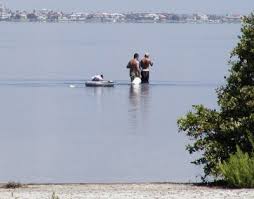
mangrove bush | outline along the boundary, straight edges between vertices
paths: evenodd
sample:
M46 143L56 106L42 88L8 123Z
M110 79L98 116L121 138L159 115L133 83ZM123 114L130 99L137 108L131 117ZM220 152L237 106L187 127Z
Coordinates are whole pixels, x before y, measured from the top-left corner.
M213 109L207 108L203 105L194 105L192 110L178 120L179 131L185 132L187 136L191 139L191 143L187 147L188 153L199 153L199 158L192 162L197 165L203 165L204 173L203 180L206 180L208 175L218 179L221 175L220 162L227 161L237 152L237 146L244 153L252 155L253 147L249 138L254 136L254 15L252 14L249 16L243 17L243 21L238 43L231 53L229 75L225 79L225 84L217 89L216 91L218 99L218 109Z

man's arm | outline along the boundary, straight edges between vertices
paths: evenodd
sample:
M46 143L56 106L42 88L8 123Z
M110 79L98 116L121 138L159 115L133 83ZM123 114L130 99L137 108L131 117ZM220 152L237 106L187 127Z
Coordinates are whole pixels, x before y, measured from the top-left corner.
M128 69L132 68L131 67L131 65L129 61L126 67Z
M154 63L150 60L148 61L150 61L150 64L152 67Z
M140 73L141 70L139 65L140 65L138 61L136 65L136 70L138 74L139 77L141 77L141 71Z

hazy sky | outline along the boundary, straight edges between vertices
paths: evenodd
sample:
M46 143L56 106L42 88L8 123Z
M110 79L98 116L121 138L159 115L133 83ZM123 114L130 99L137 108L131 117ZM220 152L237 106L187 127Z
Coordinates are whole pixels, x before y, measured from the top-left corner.
M191 13L195 12L214 13L226 13L245 14L249 13L254 10L254 0L124 0L73 0L69 1L59 0L0 0L3 3L8 7L12 9L23 9L44 8L69 11L67 10L82 11L164 11L180 13Z

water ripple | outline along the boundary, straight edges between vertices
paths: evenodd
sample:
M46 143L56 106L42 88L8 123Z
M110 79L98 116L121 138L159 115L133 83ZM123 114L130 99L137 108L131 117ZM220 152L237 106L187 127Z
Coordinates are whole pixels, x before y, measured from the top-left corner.
M73 80L67 79L62 80L54 79L12 79L10 80L0 80L0 86L7 86L28 87L67 87L76 88L85 87L85 82L87 81L86 79L82 80L72 79ZM151 81L149 85L156 86L162 86L183 87L216 87L222 84L219 82L209 82L189 81ZM119 86L130 85L130 82L125 80L116 80L114 85Z

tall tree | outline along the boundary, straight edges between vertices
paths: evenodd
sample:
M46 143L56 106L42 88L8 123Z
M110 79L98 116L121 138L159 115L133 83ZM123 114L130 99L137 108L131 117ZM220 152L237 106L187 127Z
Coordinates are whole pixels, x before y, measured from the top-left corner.
M219 163L224 160L228 159L230 155L235 153L238 145L243 152L251 153L253 149L250 139L254 136L254 15L252 14L249 16L243 17L243 22L241 30L241 36L239 36L239 42L232 52L230 62L231 67L229 71L229 76L224 78L227 80L225 85L218 88L216 91L218 98L218 109L214 110L207 108L202 105L194 105L193 110L178 120L179 131L183 131L189 136L192 141L186 148L191 154L197 152L201 154L199 159L196 160L192 163L199 165L204 165L204 179L208 176L218 177L219 173Z

